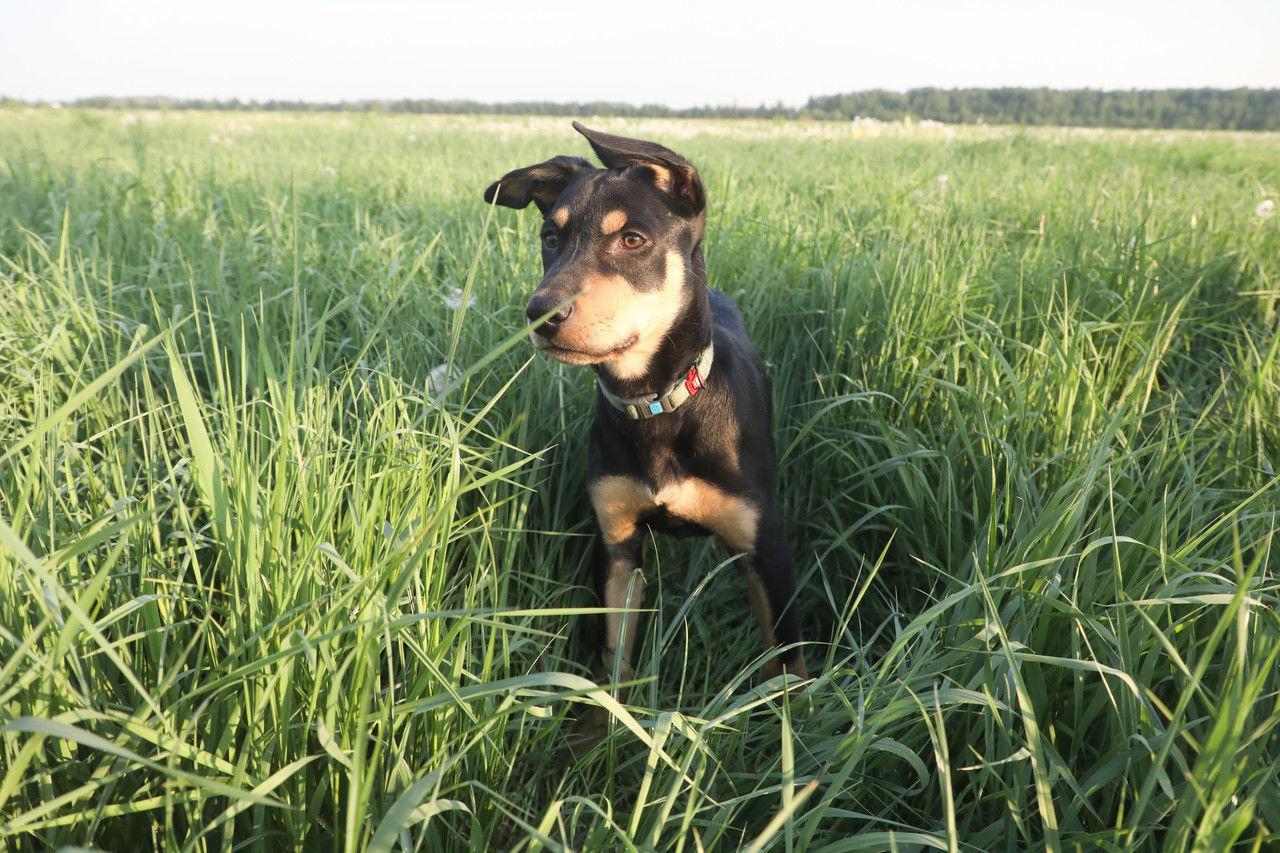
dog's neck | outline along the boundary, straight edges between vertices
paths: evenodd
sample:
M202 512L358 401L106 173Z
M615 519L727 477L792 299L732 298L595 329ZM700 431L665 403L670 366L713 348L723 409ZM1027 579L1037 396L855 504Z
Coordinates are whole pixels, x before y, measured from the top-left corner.
M617 397L633 398L662 393L679 380L698 359L711 342L713 326L703 253L699 244L692 251L686 269L685 304L664 335L642 375L624 378L615 375L606 362L594 366L601 385Z

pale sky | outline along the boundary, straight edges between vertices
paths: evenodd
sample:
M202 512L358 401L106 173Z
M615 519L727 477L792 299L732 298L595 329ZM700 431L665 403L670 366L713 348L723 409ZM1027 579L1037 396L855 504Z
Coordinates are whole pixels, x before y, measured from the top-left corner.
M65 100L94 95L163 95L210 98L334 100L392 98L577 101L599 100L690 106L710 104L802 104L809 96L877 88L1045 85L1058 88L1280 87L1280 0L1012 2L965 3L936 0L834 2L802 0L791 2L656 0L642 3L448 0L222 0L0 0L0 94L25 99Z

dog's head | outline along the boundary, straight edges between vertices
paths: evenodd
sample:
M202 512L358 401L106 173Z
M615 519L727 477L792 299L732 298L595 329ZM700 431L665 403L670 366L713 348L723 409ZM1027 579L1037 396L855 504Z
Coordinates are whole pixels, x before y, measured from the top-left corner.
M568 364L605 364L615 376L625 379L641 377L658 347L691 299L700 277L693 270L705 223L705 190L695 168L680 155L656 143L600 133L574 122L572 126L586 137L606 168L597 168L583 158L563 156L507 173L484 192L485 201L519 209L533 202L544 216L541 237L544 276L527 307L535 347Z

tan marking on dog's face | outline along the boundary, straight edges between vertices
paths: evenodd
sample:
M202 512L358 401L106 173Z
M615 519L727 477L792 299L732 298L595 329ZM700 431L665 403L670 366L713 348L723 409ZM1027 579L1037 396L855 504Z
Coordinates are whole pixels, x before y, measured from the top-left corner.
M666 337L676 318L684 307L684 290L685 268L681 254L673 250L667 253L666 276L662 287L647 293L633 292L634 298L626 318L626 331L636 339L634 344L612 358L606 360L611 371L617 378L625 380L643 377L647 373L650 362Z
M532 336L535 346L563 362L578 365L596 364L611 358L637 341L639 337L630 331L630 307L636 292L623 276L614 274L593 274L582 279L578 284L578 294L570 320L561 327L552 342L533 331Z
M570 214L568 206L561 206L552 212L551 217L552 221L559 227L563 228L567 222Z
M572 317L559 330L553 341L549 341L534 330L531 336L536 347L565 363L579 365L603 363L620 379L636 378L645 375L649 364L684 305L684 266L680 252L672 251L667 254L666 275L662 286L651 292L638 292L622 275L598 274L588 276L581 281Z
M600 226L601 232L605 235L613 234L621 230L627 222L627 214L622 210L613 210L604 216L601 221Z

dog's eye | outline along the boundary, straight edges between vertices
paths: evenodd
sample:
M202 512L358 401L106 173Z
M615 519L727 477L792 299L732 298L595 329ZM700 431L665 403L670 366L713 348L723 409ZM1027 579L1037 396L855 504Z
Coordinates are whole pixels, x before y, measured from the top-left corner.
M558 236L553 232L549 232L542 235L542 242L544 247L549 250L555 250L558 246Z
M636 232L626 232L621 239L621 244L624 248L633 250L642 247L647 241L644 236Z

